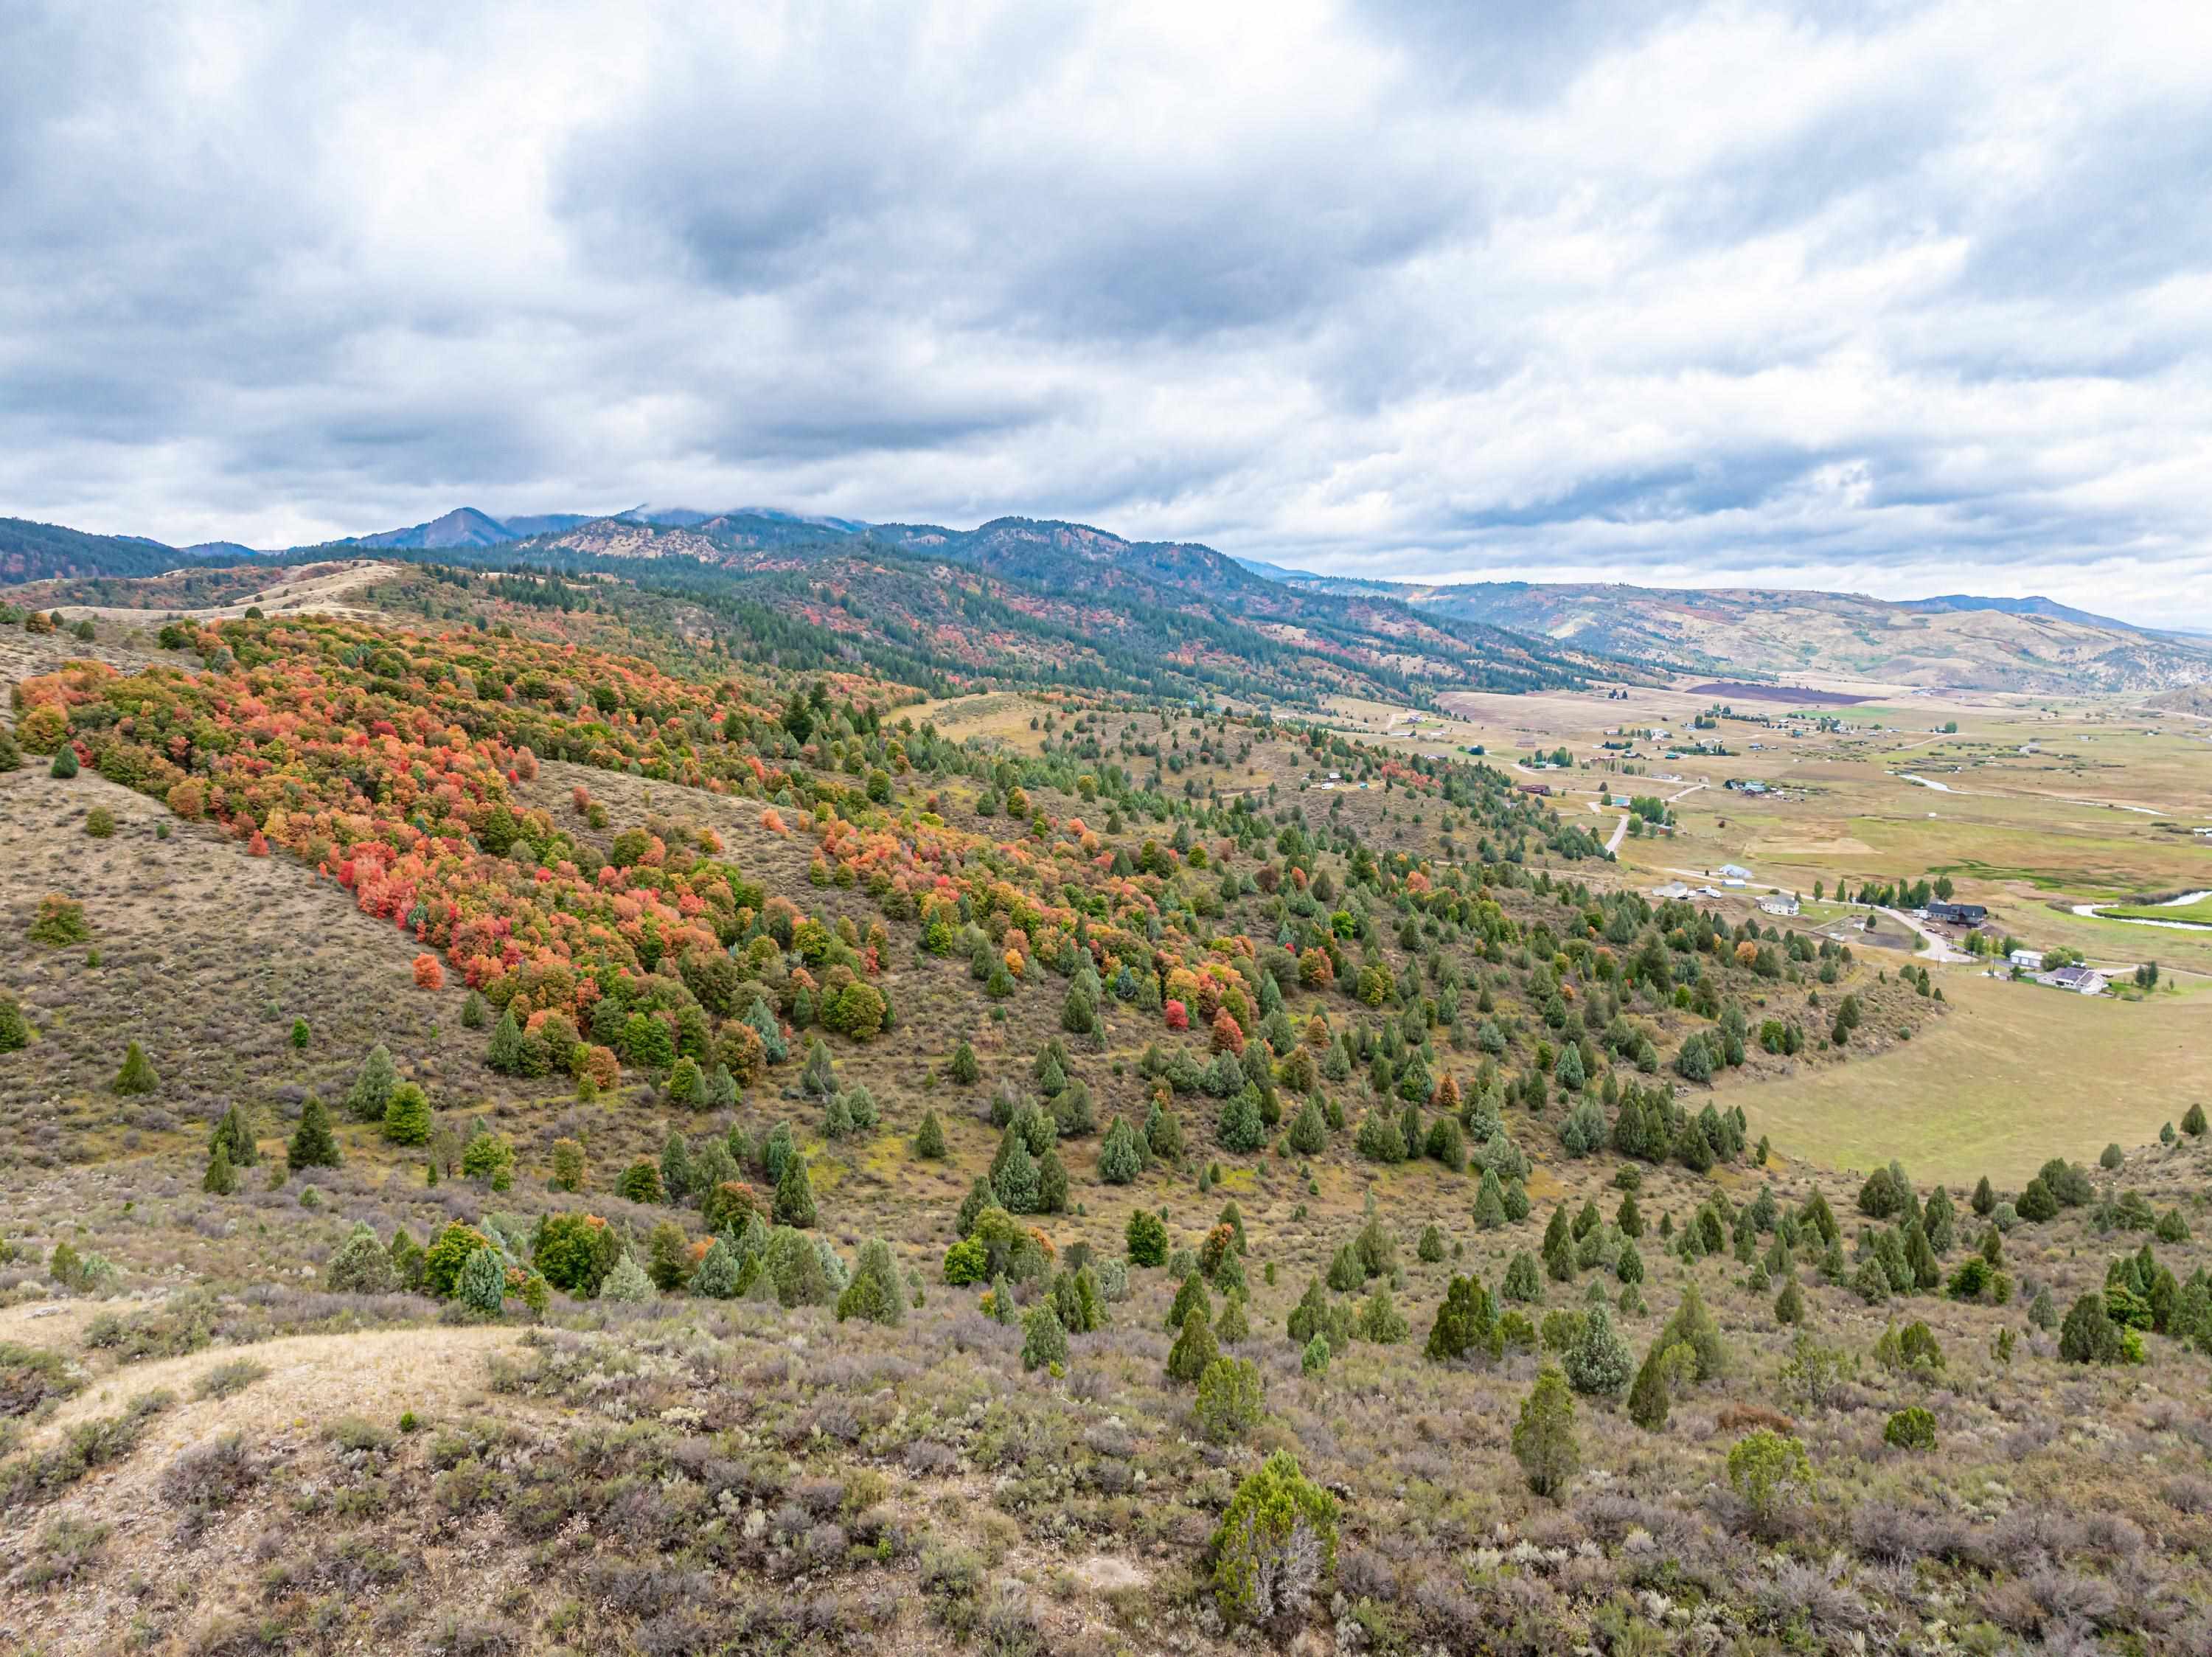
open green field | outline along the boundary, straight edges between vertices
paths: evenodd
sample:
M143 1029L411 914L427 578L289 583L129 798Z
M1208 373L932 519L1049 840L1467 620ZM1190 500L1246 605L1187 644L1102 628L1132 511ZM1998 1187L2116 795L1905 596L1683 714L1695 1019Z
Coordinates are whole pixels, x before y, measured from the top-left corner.
M2092 1163L2108 1142L2131 1147L2154 1140L2162 1124L2180 1119L2191 1102L2212 1100L2212 1043L2203 1039L2209 1008L2201 995L2162 995L2138 1003L2086 997L1959 970L1941 976L1942 989L1957 1010L1910 1043L1860 1063L1729 1090L1728 1101L1743 1106L1754 1134L1766 1134L1786 1157L1865 1171L1900 1155L1915 1178L1970 1182L1985 1172L2000 1185L2016 1187L2054 1154Z
M2148 919L2212 925L2212 897L2187 905L2113 905L2100 911L2100 917Z

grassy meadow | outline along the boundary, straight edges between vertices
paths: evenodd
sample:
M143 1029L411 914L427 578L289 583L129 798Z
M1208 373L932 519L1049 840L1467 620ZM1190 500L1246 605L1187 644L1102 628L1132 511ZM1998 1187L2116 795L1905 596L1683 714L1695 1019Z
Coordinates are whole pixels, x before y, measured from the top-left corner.
M1729 1095L1784 1156L1838 1168L1871 1169L1910 1147L1905 1159L1915 1177L1969 1184L1985 1173L2001 1184L2022 1181L2053 1154L2092 1163L2107 1142L2132 1146L2154 1140L2162 1124L2179 1121L2191 1103L2212 1099L2212 1044L2203 1039L2209 1004L2203 993L2166 993L2136 1003L2087 997L1957 968L1938 980L1958 1014L1930 1025L1916 1039L1864 1062L1730 1090Z

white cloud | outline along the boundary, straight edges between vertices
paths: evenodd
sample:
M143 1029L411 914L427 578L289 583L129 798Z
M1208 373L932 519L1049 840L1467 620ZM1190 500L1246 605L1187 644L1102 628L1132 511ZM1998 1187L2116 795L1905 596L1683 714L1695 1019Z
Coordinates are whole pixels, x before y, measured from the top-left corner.
M0 64L0 511L181 540L284 542L409 522L465 502L496 512L763 501L885 520L1060 515L1341 572L1825 584L1880 592L2035 591L2149 619L2212 621L2212 13L2197 4L1570 5L1500 12L1453 5L885 4L253 7L19 7Z

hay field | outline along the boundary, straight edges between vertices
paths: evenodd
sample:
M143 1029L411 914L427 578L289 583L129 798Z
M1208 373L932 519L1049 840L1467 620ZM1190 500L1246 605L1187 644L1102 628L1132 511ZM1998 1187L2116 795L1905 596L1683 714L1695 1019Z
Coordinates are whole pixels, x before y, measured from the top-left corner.
M2055 1154L2091 1163L2108 1142L2130 1146L2155 1140L2161 1124L2179 1121L2191 1102L2212 1101L2212 1044L2203 1038L2211 1008L2203 993L2160 996L2139 1003L2086 997L1958 969L1939 979L1960 1014L1936 1022L1913 1041L1862 1063L1726 1091L1724 1101L1743 1106L1753 1133L1768 1135L1782 1154L1839 1168L1869 1169L1900 1154L1916 1179L1970 1182L1984 1173L2014 1189Z

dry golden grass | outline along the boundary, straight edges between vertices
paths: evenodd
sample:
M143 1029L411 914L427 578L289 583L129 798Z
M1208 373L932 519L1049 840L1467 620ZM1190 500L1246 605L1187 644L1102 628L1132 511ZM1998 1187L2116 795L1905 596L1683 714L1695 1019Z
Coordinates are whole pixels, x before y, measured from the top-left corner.
M2179 1121L2191 1103L2212 1099L2212 1043L2203 1039L2208 1004L2202 996L2160 996L2141 1003L2086 997L1957 968L1938 978L1955 1014L1929 1026L1915 1041L1835 1069L1727 1090L1724 1096L1744 1106L1753 1133L1766 1133L1785 1154L1838 1168L1869 1169L1899 1157L1916 1177L1969 1182L1985 1173L2000 1183L2019 1183L2053 1154L2092 1162L2107 1142L2135 1147L2155 1139L2161 1124Z

